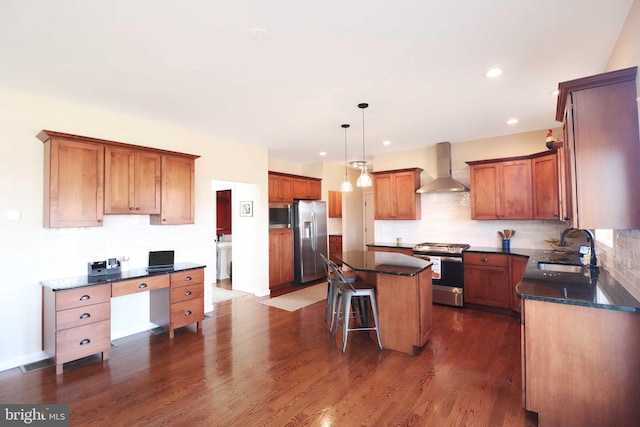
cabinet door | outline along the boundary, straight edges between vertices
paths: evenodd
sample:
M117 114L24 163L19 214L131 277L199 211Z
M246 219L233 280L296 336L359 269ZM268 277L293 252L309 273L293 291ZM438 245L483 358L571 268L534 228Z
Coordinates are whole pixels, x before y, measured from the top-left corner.
M395 218L400 220L405 219L409 220L420 219L420 215L417 214L417 207L419 203L418 197L416 192L417 188L415 181L415 174L412 172L405 172L401 173L393 174L394 186L393 196L395 197Z
M328 216L331 218L342 218L342 193L335 191L328 191Z
M293 198L296 199L317 200L321 200L321 182L317 180L312 179L298 178L293 178Z
M273 288L283 284L288 284L294 281L294 253L293 229L276 229L269 232L269 287Z
M104 145L89 143L82 143L70 140L53 138L45 142L45 168L44 177L45 181L44 202L44 226L54 228L73 227L102 226L104 209Z
M517 312L521 312L521 300L518 296L516 290L517 284L521 282L525 272L528 261L528 257L519 256L515 256L511 255L510 258L511 289L511 297L510 306L512 310Z
M546 219L555 220L559 219L559 196L558 173L558 161L556 153L549 155L532 159L533 202L533 219Z
M105 214L156 214L160 214L161 164L161 155L156 153L107 146L105 150Z
M268 174L269 192L269 202L278 203L293 203L293 182L292 178L273 174Z
M495 163L491 164L474 165L470 167L471 200L471 205L472 219L498 219L500 215L500 180L499 176L500 172L499 165Z
M501 219L532 219L533 206L532 191L532 185L531 162L530 160L505 161L500 164L501 172L500 176L501 182L501 191L500 195L501 203Z
M391 175L388 174L384 175L374 175L374 218L378 220L394 219L395 212L392 194L393 194Z
M169 155L162 155L162 186L161 215L151 215L151 223L156 225L161 224L194 224L194 208L195 204L194 195L194 159L188 157Z
M504 308L510 308L511 293L509 287L509 277L507 268L499 267L491 267L465 266L464 273L464 298L465 302Z

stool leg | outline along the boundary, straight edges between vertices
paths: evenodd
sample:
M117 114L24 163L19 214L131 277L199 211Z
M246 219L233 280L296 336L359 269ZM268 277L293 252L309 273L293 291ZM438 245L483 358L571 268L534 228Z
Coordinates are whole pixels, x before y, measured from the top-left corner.
M345 302L345 308L343 316L343 347L342 351L344 354L346 350L347 340L349 329L350 318L352 299L349 295Z
M330 328L330 331L332 331L334 336L336 335L339 324L341 305L342 307L342 302L343 296L342 292L337 291L337 307L335 311L335 316L332 316ZM334 323L335 325L335 330L334 327Z
M380 349L382 350L383 348L381 341L379 330L378 316L377 311L377 306L375 296L376 295L372 292L370 296L370 303L371 303L374 320L375 328Z

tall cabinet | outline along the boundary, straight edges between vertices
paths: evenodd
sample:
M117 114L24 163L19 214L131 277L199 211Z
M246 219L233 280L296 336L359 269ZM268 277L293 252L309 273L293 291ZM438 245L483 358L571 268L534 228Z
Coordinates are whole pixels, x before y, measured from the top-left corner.
M636 83L637 67L620 70L560 83L556 119L563 122L566 153L565 176L567 184L561 189L565 194L563 206L569 218L573 219L573 225L578 228L640 229L640 177L640 148Z

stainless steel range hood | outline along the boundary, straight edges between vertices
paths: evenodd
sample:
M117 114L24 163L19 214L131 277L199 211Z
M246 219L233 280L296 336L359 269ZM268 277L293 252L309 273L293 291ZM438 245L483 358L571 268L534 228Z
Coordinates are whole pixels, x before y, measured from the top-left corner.
M418 193L449 192L465 192L470 189L453 178L451 174L451 148L449 142L441 142L436 145L437 175L437 178L415 191Z

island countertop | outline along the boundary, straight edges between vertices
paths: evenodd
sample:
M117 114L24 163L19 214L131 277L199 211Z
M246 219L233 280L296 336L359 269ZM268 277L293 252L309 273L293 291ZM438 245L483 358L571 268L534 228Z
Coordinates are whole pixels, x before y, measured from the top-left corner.
M49 288L54 291L57 291L82 287L99 285L133 279L138 279L144 277L162 275L202 268L206 267L205 265L186 262L183 262L174 264L174 269L160 272L148 272L145 268L131 269L117 274L109 275L103 275L92 277L86 275L82 276L64 278L41 281L41 286Z
M431 262L403 254L390 252L360 251L348 251L336 257L350 268L357 271L403 276L415 276L433 264Z

